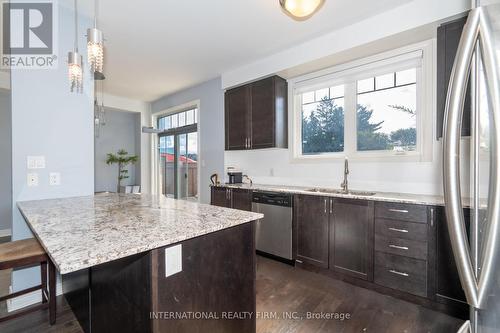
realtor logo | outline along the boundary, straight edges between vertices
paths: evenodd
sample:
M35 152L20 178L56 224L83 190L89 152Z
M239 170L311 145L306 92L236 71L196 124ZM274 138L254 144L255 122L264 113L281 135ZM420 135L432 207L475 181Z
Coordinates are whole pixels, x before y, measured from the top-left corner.
M14 1L2 3L2 51L1 68L22 68L26 69L55 68L57 59L55 49L55 21L56 17L55 12L56 4L52 1Z

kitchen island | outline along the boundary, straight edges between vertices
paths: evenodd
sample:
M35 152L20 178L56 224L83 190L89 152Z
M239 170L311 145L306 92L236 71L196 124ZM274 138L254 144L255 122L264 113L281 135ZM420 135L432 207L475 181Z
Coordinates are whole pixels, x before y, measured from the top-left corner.
M102 194L94 196L19 202L18 206L26 221L62 276L64 295L85 332L255 332L255 260L254 221L261 218L259 214L155 196L130 194Z

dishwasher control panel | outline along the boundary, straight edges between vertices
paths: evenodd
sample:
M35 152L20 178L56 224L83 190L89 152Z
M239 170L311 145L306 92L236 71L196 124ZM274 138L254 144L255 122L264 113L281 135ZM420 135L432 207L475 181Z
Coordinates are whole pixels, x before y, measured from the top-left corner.
M288 207L292 207L292 196L287 194L276 193L266 192L254 192L253 194L252 201L256 203Z

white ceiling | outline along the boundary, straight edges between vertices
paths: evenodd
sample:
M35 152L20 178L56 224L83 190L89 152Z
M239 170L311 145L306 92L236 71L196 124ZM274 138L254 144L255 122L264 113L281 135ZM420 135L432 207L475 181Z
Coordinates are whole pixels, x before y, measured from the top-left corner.
M150 101L218 76L222 73L330 31L346 26L410 1L408 0L327 0L319 12L308 21L298 22L285 15L280 9L278 0L200 0L190 1L168 0L146 0L138 1L106 0L99 3L99 21L106 38L105 91L111 94L146 101Z

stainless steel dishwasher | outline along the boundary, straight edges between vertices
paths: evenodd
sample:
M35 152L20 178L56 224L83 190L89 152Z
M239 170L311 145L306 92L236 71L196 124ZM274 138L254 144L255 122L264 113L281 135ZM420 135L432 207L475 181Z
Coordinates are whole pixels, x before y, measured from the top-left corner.
M292 196L287 194L267 192L253 192L252 211L264 214L264 218L257 221L256 226L256 249L262 254L292 263Z

